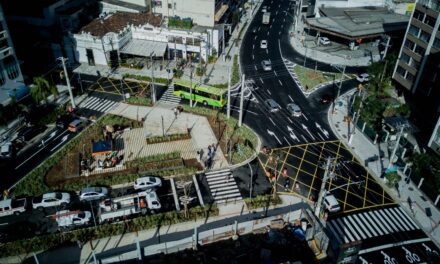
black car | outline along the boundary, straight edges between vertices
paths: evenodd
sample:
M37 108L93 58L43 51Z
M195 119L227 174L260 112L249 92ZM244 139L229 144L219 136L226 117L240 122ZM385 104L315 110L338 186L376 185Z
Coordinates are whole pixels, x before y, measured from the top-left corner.
M73 117L71 115L65 114L57 117L56 124L57 127L60 128L64 129L68 127L69 123L73 120Z
M327 104L332 102L333 101L333 97L329 94L323 94L320 98L319 100L321 104Z
M21 129L18 133L17 138L22 141L28 141L32 139L39 134L45 130L46 128L45 126L35 125L33 126L27 126Z

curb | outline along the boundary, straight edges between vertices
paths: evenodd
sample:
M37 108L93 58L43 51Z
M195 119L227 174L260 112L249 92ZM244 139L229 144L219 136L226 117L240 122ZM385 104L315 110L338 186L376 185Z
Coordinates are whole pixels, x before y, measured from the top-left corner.
M257 145L254 152L252 156L244 161L238 164L232 165L229 166L229 169L235 169L239 167L243 166L253 161L258 155L259 151L261 148L262 142L259 135L255 131L245 124L242 124L245 126L253 132L254 132L257 138Z

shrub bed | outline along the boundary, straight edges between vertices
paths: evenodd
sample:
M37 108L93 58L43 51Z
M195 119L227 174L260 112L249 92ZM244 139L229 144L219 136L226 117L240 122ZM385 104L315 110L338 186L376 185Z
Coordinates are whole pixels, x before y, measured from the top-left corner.
M153 106L152 101L150 98L144 97L134 96L130 96L126 101L126 103L134 105L145 106Z
M175 141L191 139L191 137L190 133L177 133L179 134L175 134L164 136L157 136L146 138L147 144L154 144L158 143Z
M233 85L237 84L240 80L240 74L238 60L238 55L234 55L233 62L232 74L231 79L231 85Z
M148 82L152 82L153 81L152 77L148 76L136 75L127 73L122 76L125 78L130 78L134 79ZM169 84L170 81L166 78L162 78L156 77L154 79L154 83L163 84Z
M244 199L245 202L249 210L250 209L262 208L271 206L281 204L281 198L278 196L277 195L274 199L271 195L266 195L264 196L255 196L257 197L251 199L249 198Z

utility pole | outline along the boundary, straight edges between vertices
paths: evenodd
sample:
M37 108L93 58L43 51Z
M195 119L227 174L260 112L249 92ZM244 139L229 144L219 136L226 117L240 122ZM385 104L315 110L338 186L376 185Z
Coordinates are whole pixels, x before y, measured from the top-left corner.
M318 200L315 207L315 214L319 219L320 210L321 212L322 201L325 194L325 186L330 174L331 158L329 157L326 162L325 169L324 177L323 178L320 191L319 190L319 195Z
M124 77L122 77L120 83L120 85L121 93L123 97L123 101L125 102L126 101L124 92L123 85Z
M230 99L231 95L231 72L229 67L228 69L228 93L227 97L228 95L227 102L227 119L231 118L230 117L230 111L231 107L230 103L231 97Z
M191 63L190 68L190 107L193 107L193 89L192 85L193 73L193 67Z
M363 101L365 100L366 92L362 92L362 89L360 89L360 93L362 93L362 97L360 103L359 108L357 112L357 114L355 118L353 118L353 132L352 134L354 135L356 131L356 125L358 121L361 114L361 112L363 105Z
M406 127L405 125L401 125L400 131L397 139L396 144L394 148L391 156L390 157L388 168L389 170L392 167L393 161L396 154L397 150L398 149L400 140L403 133L404 128Z
M70 81L66 67L65 61L67 60L66 58L62 57L58 58L59 59L60 59L62 63L65 76L68 90L69 91L70 101L71 99L72 108L76 108L76 106L74 100L72 91L70 83Z
M383 57L382 59L384 60L386 57L390 41L391 37L389 36L387 36L387 41Z
M223 36L222 47L223 61L226 61L225 44L225 28L226 24L223 24Z
M252 167L249 162L248 164L251 174L250 186L250 190L249 199L252 199L253 183L253 172Z
M346 67L346 65L343 66L343 71L341 76L339 85L338 86L338 91L336 99L337 98L340 96L340 92L342 87L342 83L344 79Z
M152 77L152 81L151 83L152 87L152 91L151 96L152 94L152 101L154 105L156 102L156 96L154 80L154 64L152 54L153 56L153 52L151 52L150 55L150 59L152 64L151 65Z
M380 82L381 84L386 71L388 61L385 60L385 63L383 71L381 75Z
M245 86L245 76L243 73L242 78L241 93L240 100L240 104L239 121L238 126L241 127L242 125L243 109L244 92Z

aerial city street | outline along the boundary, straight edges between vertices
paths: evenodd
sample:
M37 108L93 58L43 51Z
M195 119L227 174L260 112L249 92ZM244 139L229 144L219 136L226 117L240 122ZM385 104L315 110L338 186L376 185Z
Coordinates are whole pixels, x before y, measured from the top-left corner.
M440 0L376 1L273 0L175 0L171 2L139 0L54 0L34 1L0 1L0 70L0 263L357 263L361 264L440 263L440 32Z

